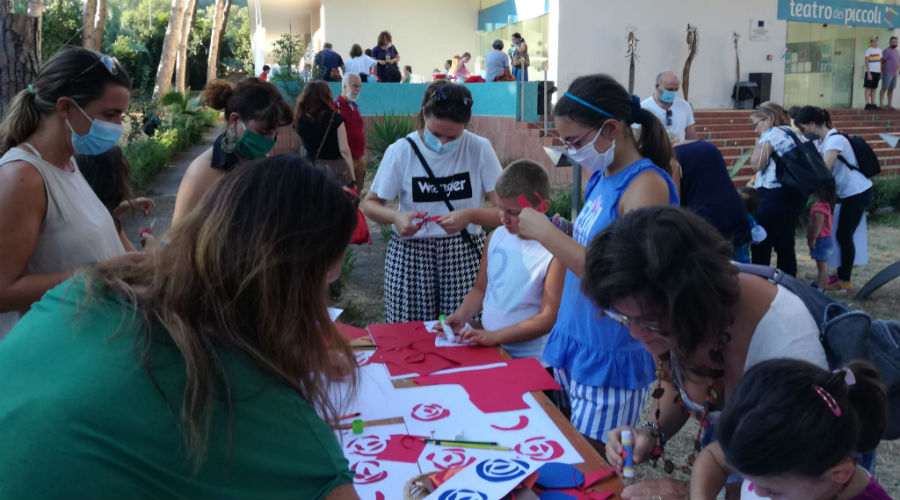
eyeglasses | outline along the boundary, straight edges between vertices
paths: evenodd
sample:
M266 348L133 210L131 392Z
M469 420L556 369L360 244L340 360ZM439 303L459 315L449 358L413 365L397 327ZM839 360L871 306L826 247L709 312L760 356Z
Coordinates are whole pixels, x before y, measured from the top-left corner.
M672 126L673 123L672 118L672 110L667 108L666 113L666 126Z
M597 130L597 127L592 127L587 129L584 133L571 141L556 134L560 141L569 149L578 149L580 141L586 137L591 133Z
M432 100L436 103L448 102L449 103L460 103L466 106L471 106L473 102L471 98L465 96L453 95L447 92L450 86L451 85L444 85L434 89L432 96Z
M102 55L99 59L90 65L69 81L74 81L90 71L99 64L102 64L111 75L117 75L118 71L118 66L119 64L116 58L106 55Z
M603 313L611 319L629 328L630 324L635 324L649 331L658 333L662 332L662 329L658 323L652 322L646 322L632 318L613 309L603 309Z

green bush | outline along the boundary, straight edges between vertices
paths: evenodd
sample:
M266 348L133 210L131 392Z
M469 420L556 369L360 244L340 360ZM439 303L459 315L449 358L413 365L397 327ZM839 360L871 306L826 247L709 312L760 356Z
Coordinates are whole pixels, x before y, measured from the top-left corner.
M874 194L873 202L869 208L870 213L882 208L888 207L892 208L896 211L900 211L900 176L895 175L891 176L879 176L872 179L873 182Z
M405 114L399 114L392 113L378 116L372 120L368 129L366 142L367 148L372 154L373 161L380 162L387 147L416 130L416 122L413 116Z
M557 213L561 216L567 219L571 219L572 203L572 194L571 187L564 187L553 192L551 198L550 207L546 213L551 216Z

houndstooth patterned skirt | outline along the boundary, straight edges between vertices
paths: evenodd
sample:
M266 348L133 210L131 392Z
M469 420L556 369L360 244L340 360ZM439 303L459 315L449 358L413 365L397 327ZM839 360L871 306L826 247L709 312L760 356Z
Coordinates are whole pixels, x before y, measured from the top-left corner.
M457 309L475 282L480 262L481 253L486 237L483 230L470 236L478 249L477 255L469 242L460 234L444 238L404 239L393 234L387 248L384 283L385 303L385 319L387 323L434 320L441 314L449 315Z

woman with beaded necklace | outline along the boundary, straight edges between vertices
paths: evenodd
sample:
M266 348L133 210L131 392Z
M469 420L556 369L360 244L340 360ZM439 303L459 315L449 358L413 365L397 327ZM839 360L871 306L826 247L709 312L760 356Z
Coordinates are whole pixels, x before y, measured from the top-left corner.
M657 381L652 394L656 407L647 425L639 429L624 427L613 429L608 435L607 461L622 470L620 431L630 428L635 438L634 463L661 460L669 473L676 465L665 456L664 444L692 415L702 423L692 450L681 470L688 472L697 453L714 439L714 429L721 410L747 369L770 358L800 358L827 369L826 355L818 336L818 327L802 301L787 289L755 275L741 272L732 264L733 248L710 224L694 214L677 207L660 206L638 209L624 215L595 237L588 250L582 280L583 292L609 317L629 327L630 333L658 360ZM623 498L658 497L669 499L688 498L688 482L662 479L631 485L623 491Z

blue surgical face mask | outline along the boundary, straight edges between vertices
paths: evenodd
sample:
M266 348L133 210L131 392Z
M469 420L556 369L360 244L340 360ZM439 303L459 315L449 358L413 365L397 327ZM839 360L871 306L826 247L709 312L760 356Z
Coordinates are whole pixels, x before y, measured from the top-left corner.
M91 126L89 132L83 136L76 133L67 119L66 123L71 132L71 141L75 154L93 155L97 155L105 153L114 147L124 131L124 126L97 119L91 119L77 103L73 102L80 112L91 121Z
M435 136L426 128L425 129L423 135L424 142L429 149L438 154L446 154L455 150L461 144L462 137L456 139L443 144L442 144L440 140Z
M676 95L675 91L663 90L661 93L659 98L661 102L669 104L675 101Z

